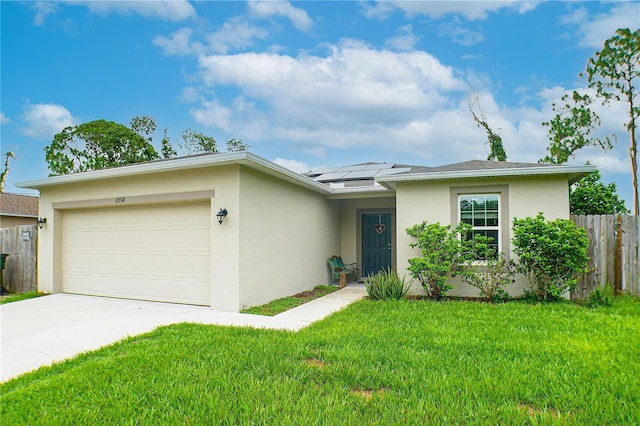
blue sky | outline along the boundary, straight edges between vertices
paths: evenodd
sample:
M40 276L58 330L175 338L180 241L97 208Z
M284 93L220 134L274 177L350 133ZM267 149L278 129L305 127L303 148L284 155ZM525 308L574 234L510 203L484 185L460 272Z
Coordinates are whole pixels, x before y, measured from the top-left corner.
M476 126L469 111L469 100L476 97L490 126L502 136L509 161L535 162L546 155L547 129L540 124L554 116L551 105L571 90L583 90L587 83L578 77L588 60L619 27L637 29L640 24L640 2L410 1L406 2L320 1L286 2L146 1L1 2L1 150L15 152L5 191L25 193L13 184L48 176L43 149L63 127L103 118L127 125L134 116L149 115L156 119L159 130L153 140L158 147L165 127L176 146L182 130L189 127L215 137L221 150L230 138L243 139L256 154L297 171L371 161L433 166L487 157L486 134ZM615 182L629 209L632 198L624 103L596 108L603 121L597 135L618 134L618 142L614 150L584 149L571 163L595 163L607 182Z

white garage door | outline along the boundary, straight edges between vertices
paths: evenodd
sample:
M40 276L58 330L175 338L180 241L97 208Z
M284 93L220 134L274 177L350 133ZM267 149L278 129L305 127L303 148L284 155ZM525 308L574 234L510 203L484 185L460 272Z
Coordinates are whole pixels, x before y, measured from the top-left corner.
M197 203L64 211L62 221L62 285L63 292L94 295L204 305L210 305L210 227L211 223L210 202Z

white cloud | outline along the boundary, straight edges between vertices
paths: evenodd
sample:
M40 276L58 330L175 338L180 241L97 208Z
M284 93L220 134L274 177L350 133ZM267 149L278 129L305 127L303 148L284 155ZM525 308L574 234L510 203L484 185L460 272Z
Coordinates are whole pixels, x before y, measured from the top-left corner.
M289 140L299 151L322 155L329 149L376 146L388 149L403 146L410 148L424 146L425 140L438 141L429 135L451 135L451 128L468 128L475 133L474 125L467 112L460 113L450 98L466 97L467 86L450 67L444 66L434 57L424 52L396 52L375 50L361 43L344 39L339 45L331 46L326 57L306 55L296 57L267 53L253 53L201 56L200 66L204 84L211 88L233 86L242 94L230 104L223 104L220 100L210 97L191 110L192 116L202 125L219 128L247 140ZM453 113L445 116L450 119L452 127L444 130L438 115L453 108ZM460 123L460 115L466 116L467 124ZM424 151L423 156L430 156L429 151Z
M35 1L30 7L35 13L33 21L35 25L43 25L46 17L55 13L60 4L78 6L85 6L93 13L103 15L107 15L111 13L118 13L126 15L131 14L137 14L147 18L154 18L167 21L182 21L196 16L196 11L188 0L146 0L124 1L107 1L85 0L56 2L48 1Z
M10 118L5 115L4 113L0 112L0 125L4 125L9 123L11 122Z
M44 25L46 17L50 15L55 13L57 8L57 3L50 1L36 1L31 4L31 8L35 13L33 21L34 25L40 26Z
M291 159L275 158L272 162L293 171L297 173L304 173L309 171L310 169L306 163Z
M414 49L415 44L419 41L418 37L413 34L412 27L411 25L406 25L399 28L398 29L395 36L391 38L386 40L385 44L389 47L393 48L400 51L409 51Z
M222 28L206 37L209 46L213 52L226 54L230 49L240 49L248 47L252 45L254 39L266 39L270 34L262 28L257 27L240 18L233 18L223 24Z
M123 14L138 14L147 18L155 18L168 21L182 21L196 16L196 11L188 0L138 0L134 1L88 1L76 2L87 6L91 12L106 15L112 12Z
M450 38L457 43L466 46L472 46L484 40L486 35L480 30L473 30L461 24L459 18L455 18L449 22L443 23L439 28L439 34Z
M577 25L576 31L579 41L580 46L600 49L603 47L604 41L612 37L618 28L630 28L632 31L638 28L638 19L640 15L640 3L636 2L615 2L608 13L602 13L590 18L584 9L580 8L561 18L561 22L568 25Z
M191 42L192 29L188 28L183 28L172 33L170 37L160 36L154 37L153 42L154 44L162 49L165 54L170 55L182 55L197 54L204 50L200 42Z
M305 10L292 6L290 2L286 1L257 1L253 0L248 3L250 15L259 18L269 18L273 16L282 16L290 20L297 29L303 31L307 31L311 29L313 25L313 21L309 17Z
M490 13L506 8L513 9L522 14L529 12L537 6L537 2L507 1L407 1L390 2L394 6L400 9L410 16L419 15L426 15L432 18L441 18L447 15L458 15L462 16L468 20L479 20L486 19Z
M362 12L365 17L369 19L374 18L380 20L385 20L392 12L396 10L394 6L387 1L378 1L373 4L369 2L361 1Z
M22 116L24 123L22 133L29 137L36 138L51 138L65 128L74 125L76 120L66 108L60 105L49 103L47 104L28 104Z

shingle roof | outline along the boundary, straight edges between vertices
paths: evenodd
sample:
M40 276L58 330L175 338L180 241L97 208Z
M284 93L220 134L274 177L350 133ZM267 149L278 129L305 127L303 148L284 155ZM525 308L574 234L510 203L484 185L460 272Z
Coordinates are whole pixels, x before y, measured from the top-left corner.
M519 168L544 167L554 166L550 164L509 162L501 161L477 160L469 161L434 167L421 167L413 168L409 173L424 173L447 172L464 171L495 170Z
M4 215L19 216L34 217L38 217L38 209L39 197L26 195L6 193L0 193L0 213Z

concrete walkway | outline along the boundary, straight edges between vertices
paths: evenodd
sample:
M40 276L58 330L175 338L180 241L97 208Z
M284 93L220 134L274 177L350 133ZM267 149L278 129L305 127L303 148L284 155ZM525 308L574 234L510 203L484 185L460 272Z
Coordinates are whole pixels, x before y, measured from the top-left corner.
M208 324L255 327L296 331L335 312L364 297L367 293L363 285L343 288L333 293L272 317L216 311L207 307L66 294L58 294L0 305L1 334L0 381L4 382L21 374L115 342L127 337L151 331L160 326L185 322Z

